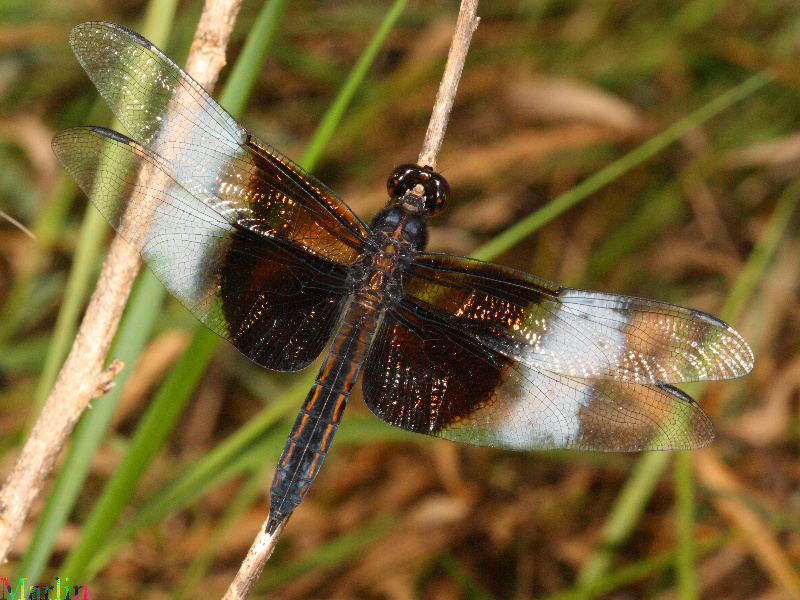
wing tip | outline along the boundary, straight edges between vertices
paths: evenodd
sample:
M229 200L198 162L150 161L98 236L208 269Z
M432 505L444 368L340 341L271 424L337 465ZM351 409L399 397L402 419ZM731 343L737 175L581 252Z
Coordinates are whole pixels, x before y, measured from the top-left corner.
M724 330L734 331L730 325L721 319L706 312L694 309L690 309L691 316L697 319Z
M174 67L180 68L153 43L132 29L116 23L105 21L88 21L76 25L71 31L69 37L69 44L80 63L91 77L93 70L88 67L92 61L88 58L97 51L88 44L90 40L98 37L98 32L102 32L103 36L115 35L127 38L128 42L140 47L146 51L155 54L163 61ZM102 43L107 47L114 45L113 41L106 40ZM85 41L88 52L84 50ZM124 41L118 44L124 45Z
M733 354L738 367L730 375L721 378L724 379L746 375L753 369L755 360L754 354L750 346L741 334L726 322L715 316L699 310L690 309L692 317L724 332L727 337L722 340L727 349Z
M130 145L133 141L132 139L114 130L99 126L90 126L91 130L95 133L99 135L112 140L126 145Z
M687 438L690 443L671 443L669 439L663 450L694 450L703 448L712 444L716 436L715 428L709 416L699 403L684 391L674 385L659 381L656 386L667 394L689 406L691 413L686 415L679 414L679 419L685 419L686 432L690 433Z
M96 126L74 126L62 130L56 133L51 141L51 149L60 162L66 167L65 161L63 157L65 153L69 150L69 144L64 142L66 138L85 138L88 133L92 133L121 144L129 146L137 146L136 142L130 138L116 131L104 127Z
M130 39L136 43L148 49L154 48L153 44L140 34L129 28L119 24L107 21L97 20L83 22L73 27L69 35L70 45L74 48L76 43L83 37L89 36L98 30L103 30L120 34Z
M688 404L694 404L699 405L694 399L685 392L679 388L671 384L664 382L658 382L655 386L669 394Z

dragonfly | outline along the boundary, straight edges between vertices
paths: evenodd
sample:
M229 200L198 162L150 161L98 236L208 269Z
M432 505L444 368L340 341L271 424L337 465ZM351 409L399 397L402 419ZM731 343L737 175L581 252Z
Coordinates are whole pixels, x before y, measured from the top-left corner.
M388 204L367 224L327 187L275 149L246 130L173 61L137 32L109 22L86 22L71 30L70 45L92 82L131 137L97 126L78 126L59 132L51 143L56 156L105 218L142 257L162 283L196 318L258 365L277 371L297 371L310 365L328 348L317 377L293 425L272 481L267 532L274 532L302 501L320 470L359 374L365 404L380 420L405 430L471 445L520 450L569 449L596 451L631 451L703 448L714 440L714 428L705 410L674 383L740 377L753 369L754 355L743 337L725 322L705 312L647 299L568 288L513 269L461 256L427 252L427 219L442 212L451 193L446 179L426 165L402 164L388 177Z

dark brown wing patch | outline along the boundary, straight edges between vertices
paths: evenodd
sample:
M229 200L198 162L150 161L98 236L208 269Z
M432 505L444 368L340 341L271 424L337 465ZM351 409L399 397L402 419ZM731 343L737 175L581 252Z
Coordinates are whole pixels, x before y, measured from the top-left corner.
M167 289L211 330L233 343L240 351L260 365L279 370L295 370L305 367L320 353L331 336L349 292L348 268L280 237L260 233L231 222L217 212L219 205L205 203L188 192L170 176L162 160L150 151L122 135L104 129L80 127L62 131L53 139L53 148L60 161L119 234L138 251Z
M725 323L704 313L658 301L565 288L511 269L462 257L428 254L416 256L403 275L403 289L419 304L456 327L460 327L475 339L512 359L536 368L573 377L615 379L645 384L670 383L731 378L745 374L753 367L753 353L741 335Z
M622 381L572 377L536 369L512 360L410 302L404 302L401 307L386 314L368 355L362 384L366 403L377 417L400 428L469 444L525 450L550 449L574 449L608 451L697 448L709 444L714 438L713 426L703 409L684 393L667 384L645 385Z

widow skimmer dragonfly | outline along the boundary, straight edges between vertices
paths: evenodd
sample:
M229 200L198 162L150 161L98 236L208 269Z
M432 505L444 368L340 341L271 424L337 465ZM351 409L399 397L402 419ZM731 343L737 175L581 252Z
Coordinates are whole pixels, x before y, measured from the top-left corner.
M710 314L653 300L566 288L522 272L460 256L426 252L426 219L442 211L450 190L445 179L429 168L405 163L388 178L388 205L367 225L319 181L240 125L176 64L140 35L115 23L87 22L74 27L69 41L81 65L132 139L102 127L74 127L58 133L51 144L59 160L114 228L141 255L168 290L202 322L257 364L279 371L295 371L309 366L331 342L326 358L291 431L271 485L270 532L295 509L309 489L329 448L349 395L363 366L362 389L366 404L379 419L406 430L475 445L528 450L561 448L604 451L700 448L714 441L714 427L704 410L673 383L732 378L749 373L754 354L739 333Z

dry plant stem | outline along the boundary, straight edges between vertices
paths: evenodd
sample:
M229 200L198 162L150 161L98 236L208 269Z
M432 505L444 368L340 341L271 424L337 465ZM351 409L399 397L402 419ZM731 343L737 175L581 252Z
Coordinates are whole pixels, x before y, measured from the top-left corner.
M458 85L473 33L479 22L477 15L478 0L462 0L455 32L443 75L433 108L431 118L417 163L423 166L429 166L435 171L438 156L454 101Z
M31 432L0 493L0 557L4 563L33 503L40 493L66 440L89 402L107 391L110 384L109 376L115 376L121 364L111 373L104 372L103 365L134 279L140 268L139 255L120 238L115 238L71 350L51 392Z
M422 150L417 164L430 166L435 170L437 157L440 149L473 32L479 23L476 15L478 0L462 0L456 29L443 76L435 102ZM266 533L268 522L265 522L229 588L222 600L242 600L247 598L272 553L283 530L288 522L287 517L273 534Z
M211 91L215 86L220 72L226 63L226 50L242 0L206 0L190 50L185 66L185 71L205 89Z
M272 554L283 530L288 522L288 517L278 525L273 535L266 532L269 520L264 522L259 534L255 539L237 573L222 600L238 600L247 598L260 575L267 561Z
M0 493L0 564L4 563L32 505L41 492L57 458L80 416L91 400L107 392L123 365L115 360L107 370L102 369L141 262L138 253L118 236L113 241L71 350L36 423ZM186 71L208 90L212 88L225 61L224 54L241 0L208 0L205 5L186 65Z
M0 218L7 220L9 222L19 230L21 231L31 239L36 240L36 235L29 229L8 214L1 210L0 211Z

